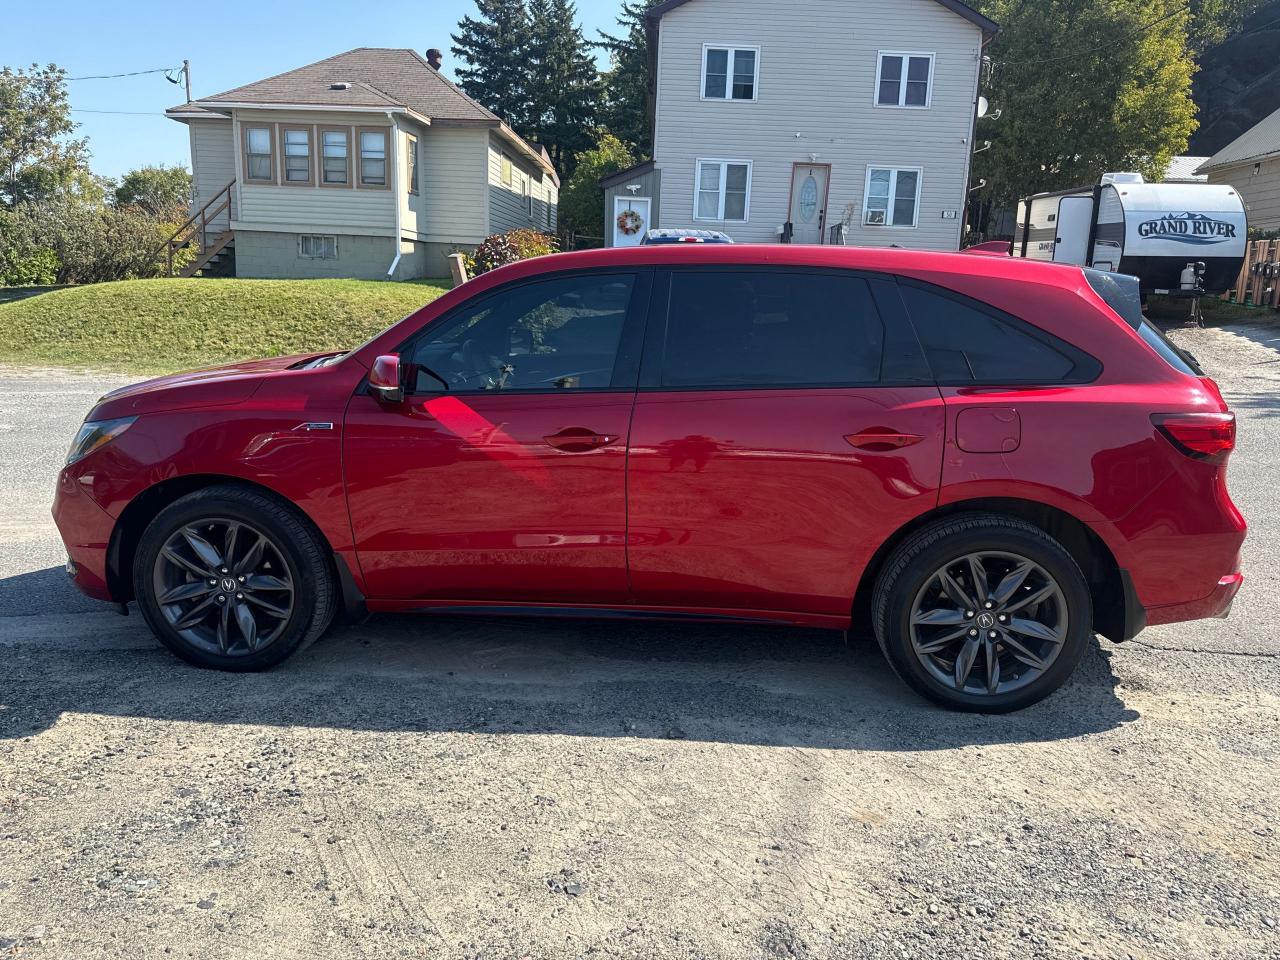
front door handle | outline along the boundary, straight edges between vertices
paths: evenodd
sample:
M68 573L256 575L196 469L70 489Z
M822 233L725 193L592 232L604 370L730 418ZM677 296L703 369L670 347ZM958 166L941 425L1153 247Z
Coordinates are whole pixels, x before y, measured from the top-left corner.
M904 433L889 428L873 427L845 437L846 441L856 448L873 452L886 452L900 449L920 443L924 438L919 435Z
M545 437L545 442L556 449L570 453L583 453L598 449L613 443L619 438L615 435L602 434L586 428L573 427L567 428L556 434Z

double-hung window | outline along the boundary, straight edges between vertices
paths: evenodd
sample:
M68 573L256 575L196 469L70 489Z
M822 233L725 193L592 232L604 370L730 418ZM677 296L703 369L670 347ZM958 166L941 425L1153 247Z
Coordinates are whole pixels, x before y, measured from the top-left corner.
M900 168L872 166L868 170L864 200L864 224L870 226L913 227L917 225L919 204L921 173L920 168Z
M360 129L359 140L360 185L364 187L374 187L381 188L387 186L387 129Z
M877 74L876 95L876 106L925 108L931 103L931 84L934 66L934 53L887 52L883 51L879 55Z
M348 185L350 181L349 142L350 135L349 128L321 129L322 168L321 185L340 186Z
M310 185L313 181L312 175L311 132L310 127L282 127L284 163L284 180L286 184L301 185Z
M274 145L273 127L265 126L245 126L244 131L245 179L249 182L274 182L275 178L273 149Z
M720 47L709 45L703 48L702 98L709 99L752 101L756 100L759 75L759 47Z
M419 194L418 155L418 145L417 138L412 135L406 135L406 155L408 172L409 192L415 194Z
M697 168L695 190L695 219L720 221L743 222L748 221L751 174L751 165L750 161L699 159L696 164Z

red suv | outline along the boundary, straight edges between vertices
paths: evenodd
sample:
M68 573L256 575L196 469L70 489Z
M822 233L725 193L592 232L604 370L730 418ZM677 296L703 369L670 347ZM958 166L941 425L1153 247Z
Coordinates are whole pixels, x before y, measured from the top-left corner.
M271 359L162 378L108 393L88 416L60 476L54 510L76 584L93 598L136 603L159 640L188 662L231 670L267 669L316 639L338 614L401 610L649 617L872 629L894 670L920 693L953 708L1003 712L1036 702L1067 680L1094 632L1121 642L1148 625L1225 615L1239 586L1244 520L1227 495L1224 464L1234 444L1234 421L1213 381L1141 316L1136 281L1076 267L952 254L822 247L679 245L555 255L504 268L465 284L347 354Z

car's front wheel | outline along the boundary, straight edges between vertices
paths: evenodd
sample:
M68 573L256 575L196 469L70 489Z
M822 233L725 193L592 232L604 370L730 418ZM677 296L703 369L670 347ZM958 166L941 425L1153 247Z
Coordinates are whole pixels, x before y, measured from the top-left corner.
M322 539L296 510L268 495L246 487L230 485L207 488L182 497L159 513L144 531L134 560L134 593L145 620L162 643L181 658L200 666L241 672L269 669L318 637L333 619L336 600L333 577Z
M1092 636L1092 605L1087 582L1069 551L1039 528L1015 518L978 514L943 519L908 538L886 561L873 598L874 625L880 645L895 672L919 693L952 709L997 713L1020 709L1047 697L1070 677Z

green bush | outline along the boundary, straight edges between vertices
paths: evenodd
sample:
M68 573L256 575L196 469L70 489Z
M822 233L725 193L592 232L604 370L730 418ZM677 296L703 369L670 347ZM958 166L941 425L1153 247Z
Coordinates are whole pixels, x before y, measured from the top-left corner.
M56 283L59 266L59 259L52 249L40 248L16 257L5 256L0 261L0 286L17 286L50 285Z
M559 251L558 241L554 236L529 229L516 229L506 233L489 236L473 253L463 255L469 276L477 276L502 266L536 257L555 253Z

